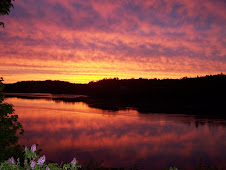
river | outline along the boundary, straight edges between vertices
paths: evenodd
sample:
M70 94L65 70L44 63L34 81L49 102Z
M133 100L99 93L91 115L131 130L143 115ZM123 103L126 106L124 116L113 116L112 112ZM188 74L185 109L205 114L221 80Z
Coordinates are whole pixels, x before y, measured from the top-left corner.
M60 101L54 101L50 99L24 99L13 97L9 97L5 101L14 105L15 113L19 115L19 121L23 126L25 131L23 135L19 137L19 143L25 145L30 146L35 143L41 145L38 147L44 150L40 154L45 154L48 160L59 163L64 162L70 162L75 156L81 164L88 160L104 161L103 165L109 167L137 168L138 169L162 169L174 166L181 168L193 169L198 165L201 157L207 164L215 165L219 168L226 168L226 121L221 119L191 115L173 114L157 114L153 113L147 114L142 114L132 109L122 110L113 112L89 107L87 104L80 102L72 103Z

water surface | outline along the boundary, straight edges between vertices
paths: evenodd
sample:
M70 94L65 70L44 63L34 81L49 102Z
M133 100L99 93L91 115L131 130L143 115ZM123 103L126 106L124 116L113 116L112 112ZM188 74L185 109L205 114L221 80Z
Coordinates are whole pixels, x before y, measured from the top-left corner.
M6 102L14 104L15 113L19 115L19 120L24 128L25 132L19 139L20 144L29 146L36 142L43 150L42 154L46 155L48 160L60 163L61 161L69 163L75 156L80 163L90 159L94 159L98 161L104 160L104 166L111 167L137 168L140 169L163 169L171 166L192 169L198 164L200 157L207 162L220 168L226 168L226 121L221 119L212 118L188 115L156 114L141 114L134 110L126 110L114 112L99 109L91 108L86 104L81 102L75 103L68 103L60 101L57 102L50 99L21 99L13 97L11 98L6 98Z

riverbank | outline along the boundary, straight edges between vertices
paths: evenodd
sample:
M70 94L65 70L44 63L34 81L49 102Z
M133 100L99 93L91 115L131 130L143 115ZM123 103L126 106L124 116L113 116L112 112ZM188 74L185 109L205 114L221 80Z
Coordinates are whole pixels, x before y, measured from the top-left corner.
M157 100L155 101L151 98L136 98L120 97L122 98L114 97L96 97L84 95L55 94L43 93L5 93L5 97L13 97L29 99L38 99L42 98L43 99L52 100L58 102L60 101L65 102L69 102L73 103L78 102L83 102L89 105L89 107L96 108L103 110L115 111L131 109L137 110L140 113L148 114L149 113L158 113L179 114L188 114L204 116L214 116L224 118L226 118L224 107L224 103L216 103L194 102L187 102L176 100L167 101L161 100Z

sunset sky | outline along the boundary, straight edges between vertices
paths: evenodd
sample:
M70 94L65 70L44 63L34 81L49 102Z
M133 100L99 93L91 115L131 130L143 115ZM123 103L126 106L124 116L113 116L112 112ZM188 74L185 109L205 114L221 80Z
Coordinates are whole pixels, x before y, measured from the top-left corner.
M209 74L213 74L226 73L226 0L220 0L104 0L14 0L14 5L9 16L0 16L0 21L4 21L6 29L0 27L0 77L4 78L4 83L12 83L25 80L61 80L76 83L86 83L106 78L112 78L117 77L121 79L128 78L174 78L202 76Z

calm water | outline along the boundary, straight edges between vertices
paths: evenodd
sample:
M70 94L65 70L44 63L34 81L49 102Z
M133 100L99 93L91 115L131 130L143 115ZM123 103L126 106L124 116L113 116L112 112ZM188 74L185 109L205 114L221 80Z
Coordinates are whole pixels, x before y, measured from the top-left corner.
M38 143L43 150L42 154L46 155L48 160L60 163L61 161L69 163L75 156L80 163L90 159L94 159L98 161L104 160L104 165L110 167L117 167L145 169L163 169L171 166L184 167L192 169L198 164L200 157L209 163L222 168L226 168L226 120L203 118L198 118L194 116L159 114L141 114L134 110L129 110L114 112L91 108L86 103L73 103L57 102L45 99L29 99L7 98L6 102L13 104L15 111L19 116L19 120L23 125L25 132L20 138L19 143L29 146L34 143Z

